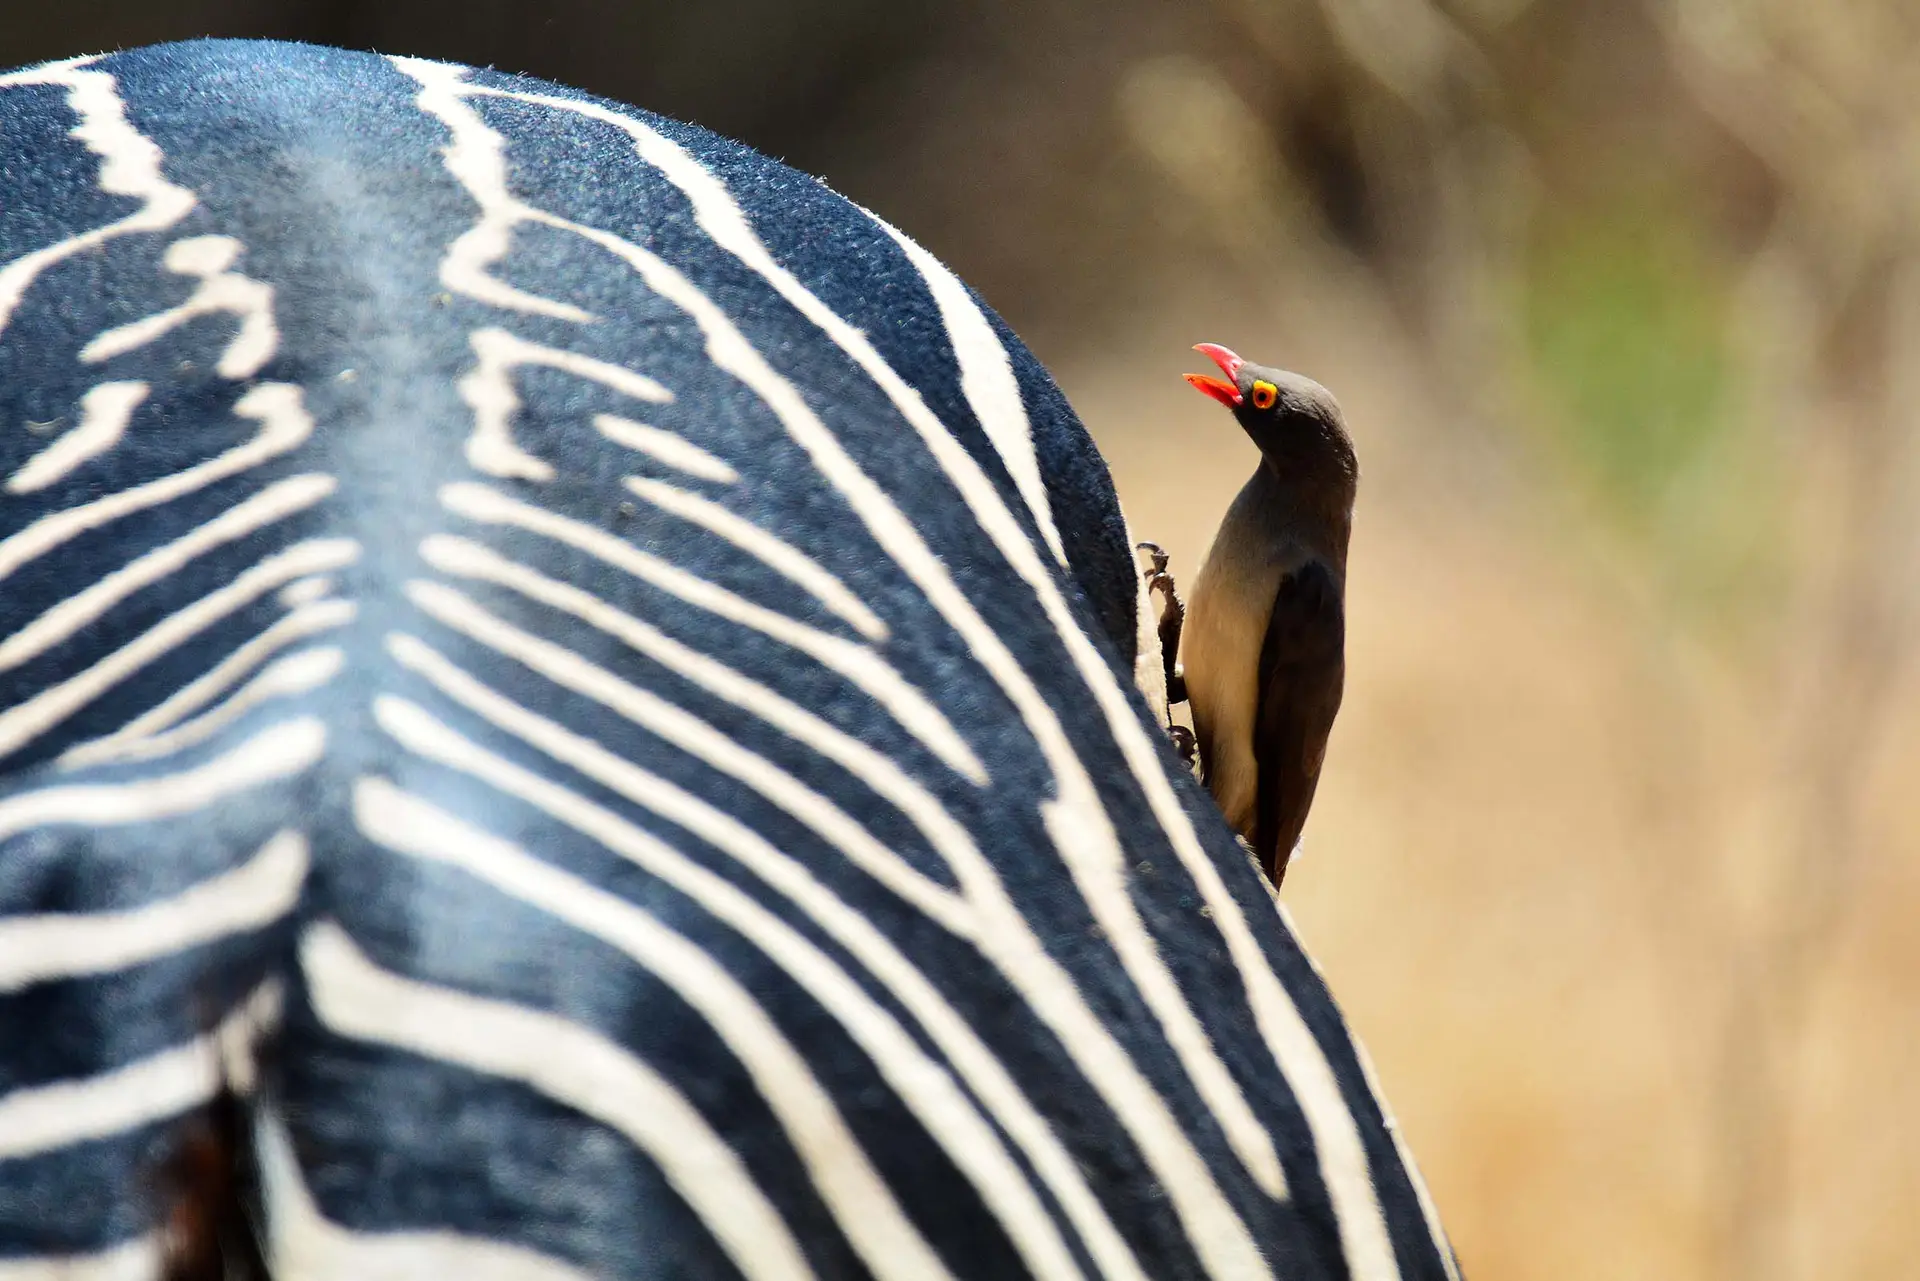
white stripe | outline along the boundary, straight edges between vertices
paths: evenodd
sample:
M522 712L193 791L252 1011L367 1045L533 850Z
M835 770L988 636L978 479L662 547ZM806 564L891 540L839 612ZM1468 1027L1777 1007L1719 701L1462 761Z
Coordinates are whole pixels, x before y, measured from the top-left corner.
M550 787L577 831L591 823L603 845L673 884L758 947L826 1010L863 1050L899 1098L947 1153L998 1219L1034 1276L1075 1279L1082 1275L1050 1215L986 1121L942 1065L922 1051L910 1034L833 960L770 911L714 873L688 860L676 849L562 788ZM461 868L504 892L632 955L631 939L659 926L633 904L552 866L379 778L357 782L353 802L361 831L387 847ZM458 750L515 774L522 773L448 732Z
M762 756L673 703L618 678L567 650L506 624L456 592L429 583L410 587L416 603L444 624L517 661L560 686L591 698L725 775L737 779L810 828L850 860L934 920L964 937L972 934L958 897L908 864L829 799ZM413 637L389 636L388 649L400 663L440 681L425 661L432 652Z
M92 827L152 821L197 811L230 794L297 773L317 761L325 749L326 729L320 720L308 717L277 724L250 738L227 753L186 771L115 784L71 784L18 793L0 800L0 839L34 827L55 824L81 824Z
M915 869L828 798L678 706L624 682L566 650L531 639L459 598L448 615L450 625L527 665L530 669L594 700L721 773L738 780L813 831L848 860L944 928L964 939L976 931L961 897ZM621 758L595 750L595 745L497 696L415 637L397 633L387 638L387 649L401 665L425 677L445 694L556 757L638 802L685 823L687 815L660 808L684 792Z
M0 1096L0 1160L14 1159L106 1137L181 1114L208 1101L227 1077L222 1062L250 1040L261 1020L260 1009L273 1007L277 989L269 982L226 1017L216 1031L102 1074L16 1090Z
M80 119L69 133L101 160L96 179L99 192L140 199L143 206L125 217L18 258L0 269L0 334L4 332L27 290L47 268L118 236L135 232L164 230L181 220L196 206L195 194L166 180L160 168L164 157L159 147L131 126L113 76L103 71L83 69L84 60L71 60L0 75L0 87L19 85L65 86L68 106Z
M1166 658L1161 644L1155 603L1147 585L1147 578L1136 561L1134 577L1135 595L1136 654L1134 668L1134 683L1147 702L1156 724L1166 725L1170 721ZM1138 540L1122 512L1122 521L1130 556L1137 557Z
M647 1153L746 1276L777 1281L813 1275L794 1236L740 1159L685 1096L646 1062L606 1038L554 1015L431 985L381 970L362 954L340 927L329 922L309 928L299 947L317 1013L330 1028L343 1035L387 1044L522 1083L621 1132ZM708 969L697 982L709 1003L739 1002L726 1021L731 1031L758 1020L755 1053L767 1051L779 1034L729 975L685 944L688 964L655 957L684 982L689 969ZM808 1091L812 1076L789 1048L784 1070L799 1073L783 1080L756 1079L776 1109ZM914 1251L927 1248L901 1221L908 1238L887 1241L904 1252L890 1260L911 1276ZM810 1138L829 1146L838 1120L825 1117ZM887 1255L868 1259L877 1277L893 1274ZM668 952L667 931L658 930L653 951ZM851 1148L838 1157L865 1166L864 1155ZM813 1106L832 1108L822 1095ZM929 1275L943 1275L936 1262Z
M523 206L523 217L586 238L629 262L652 290L681 308L701 326L712 362L751 387L963 639L1012 699L1053 767L1060 799L1044 807L1048 829L1088 903L1203 1097L1255 1178L1274 1195L1284 1195L1285 1179L1271 1142L1197 1022L1142 924L1125 884L1125 867L1111 820L1052 708L888 495L860 469L794 386L777 373L710 299L676 270L646 250L617 236ZM1077 640L1112 684L1098 651L1076 627L1059 591L987 477L865 340L771 261L723 184L678 146L638 121L589 103L466 85L460 69L408 62L401 67L424 84L420 105L453 126L484 129L461 95L497 96L573 112L620 128L634 140L636 151L690 196L699 224L721 245L768 279L787 299L834 337L889 392L1000 544L1010 528L1018 548L1002 547L1016 566L1037 572L1070 627L1069 653ZM1236 1278L1272 1275L1247 1229L1168 1109L1122 1052L1117 1062L1088 1052L1082 1041L1076 1057L1142 1147L1200 1256L1215 1273ZM1025 986L1059 1017L1078 1021L1086 1009L1060 971L1044 969ZM1126 722L1146 746L1145 732L1135 718ZM1105 1027L1087 1014L1085 1021L1105 1040ZM1120 693L1127 717L1138 716Z
M223 377L236 380L251 378L271 359L278 347L278 334L273 317L273 286L228 270L244 251L241 242L229 236L210 235L182 239L169 246L163 262L169 271L202 281L184 303L97 335L79 354L84 363L98 363L139 348L201 316L224 312L239 316L241 325L214 368Z
M1053 556L1062 567L1069 564L1051 510L1030 426L1009 353L965 287L943 263L879 216L861 209L897 243L920 274L937 304L960 370L962 390L986 436L1001 459Z
M295 831L277 833L247 864L211 878L176 895L127 910L90 913L52 913L0 918L0 994L15 992L38 982L107 973L243 932L259 929L289 911L297 900L309 865L305 839Z
M234 542L316 504L336 490L338 482L328 475L306 474L278 481L177 539L144 554L119 569L98 578L0 641L0 671L12 670L73 636L131 595L178 572L193 559L224 544Z
M1382 1093L1374 1066L1363 1042L1349 1032L1349 1037L1369 1092L1379 1108L1384 1127L1392 1138L1398 1158L1414 1190L1431 1244L1439 1258L1448 1281L1462 1281L1453 1251L1440 1219L1438 1209L1399 1123Z
M596 414L593 420L596 429L609 440L624 447L644 454L673 469L702 479L731 484L739 479L738 474L730 464L675 433L610 414Z
M0 757L10 752L55 725L149 663L288 580L351 563L358 556L358 545L344 539L302 542L265 559L220 588L171 615L100 662L61 683L43 688L35 695L0 714Z
M389 642L398 658L464 707L626 800L657 813L735 860L800 909L878 978L917 1020L1028 1157L1084 1239L1101 1274L1116 1281L1144 1281L1144 1274L1085 1182L1081 1170L1002 1065L965 1020L871 922L820 884L806 867L727 814L627 760L498 695L413 638L395 637ZM635 860L648 851L627 839L628 824L556 785L480 750L419 710L394 698L376 704L376 721L408 750L465 772L536 807L587 836ZM710 874L697 867L683 879L681 861L643 864L693 897ZM923 880L901 860L873 842L878 855L938 899L932 917L950 917L948 892ZM867 867L854 850L841 851ZM964 922L942 921L952 930Z
M876 650L818 629L758 605L594 527L506 497L478 485L455 484L441 490L442 502L449 510L473 520L519 527L573 547L709 612L791 646L853 683L939 758L978 786L990 781L983 764L935 703L898 673Z
M478 543L443 535L430 538L421 546L424 560L443 571L496 582L589 623L700 685L710 692L754 714L858 774L871 774L870 765L890 759L761 683L583 591L505 559ZM855 681L951 768L980 787L989 782L981 763L929 701L872 655Z
M50 513L0 542L0 581L21 567L74 538L134 512L154 507L249 469L299 446L310 436L314 423L305 409L299 387L282 383L263 383L253 387L235 403L234 414L260 422L260 432L242 445L187 469L76 507Z
M146 1235L98 1253L82 1255L49 1256L0 1260L0 1281L151 1281L161 1275L162 1245L158 1235Z
M144 381L107 382L91 388L81 399L81 421L17 469L4 486L9 493L29 493L53 485L87 462L113 448L119 442L132 415L150 389Z
M449 290L507 310L585 323L594 320L591 314L575 306L530 295L494 278L488 269L507 254L516 217L511 200L480 201L480 219L452 243L440 265L439 280ZM492 131L449 127L450 141L442 153L447 170L470 192L506 193L508 188L504 149L495 144ZM428 67L435 65L422 60L391 58L395 66L411 75L413 66Z
M276 598L281 605L289 610L311 603L328 595L333 590L334 580L330 575L317 575L294 582L282 589Z
M311 692L332 680L345 666L345 651L329 647L297 652L269 665L255 678L211 710L164 733L124 742L112 753L93 752L91 760L113 759L128 761L143 761L169 755L203 742L257 706L271 700ZM63 767L72 767L71 751L60 758Z
M464 1236L448 1231L359 1233L337 1226L323 1218L305 1185L283 1121L273 1109L263 1106L255 1112L255 1149L263 1196L268 1274L283 1281L473 1281L590 1281L589 1274L520 1246Z
M69 748L59 759L63 767L71 768L115 757L137 741L157 735L207 704L280 649L325 630L342 626L354 618L358 609L351 601L329 600L303 605L239 647L198 678L112 734ZM324 575L300 579L281 592L283 604L286 593L305 584L330 582Z
M466 446L466 459L476 470L499 477L549 481L556 475L552 466L521 449L513 440L511 422L522 403L513 386L512 371L522 365L549 367L603 385L629 397L655 403L671 402L673 394L653 379L614 364L528 341L501 329L491 328L472 332L470 340L477 366L455 384L461 398L473 411L475 424Z
M804 552L716 502L657 480L629 476L624 483L630 491L662 510L705 529L752 556L803 589L848 622L871 641L885 641L889 632L884 622L842 582Z
M1300 1030L1312 1042L1310 1048L1302 1047L1302 1058L1318 1058L1323 1070L1315 1072L1321 1094L1317 1107L1306 1111L1323 1166L1331 1162L1335 1169L1322 1172L1328 1179L1341 1178L1346 1185L1336 1193L1358 1203L1363 1195L1354 1180L1367 1180L1366 1197L1376 1198L1362 1140L1350 1110L1345 1108L1329 1063L1303 1024ZM1347 1040L1354 1052L1367 1089L1394 1144L1400 1162L1414 1190L1428 1235L1448 1281L1462 1280L1435 1202L1398 1124L1381 1091L1372 1061L1361 1039L1347 1028ZM1273 885L1263 875L1260 882L1266 889L1281 924L1316 975L1323 977L1319 967L1303 944L1289 912ZM1363 1260L1373 1271L1355 1271L1356 1281L1398 1275L1383 1269L1378 1254ZM1334 1102L1348 1122L1340 1127ZM1329 1088L1335 1095L1330 1101L1325 1094ZM1316 1110L1322 1119L1315 1123Z
M69 83L71 78L66 73L88 67L106 55L95 54L78 56L31 65L0 74L0 89L21 86L59 85Z

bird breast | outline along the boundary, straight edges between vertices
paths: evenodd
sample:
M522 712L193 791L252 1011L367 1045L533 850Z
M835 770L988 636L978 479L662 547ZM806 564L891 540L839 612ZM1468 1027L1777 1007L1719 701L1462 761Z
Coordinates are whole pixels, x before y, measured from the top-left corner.
M1233 828L1251 838L1258 795L1258 773L1253 728L1259 704L1258 665L1280 580L1312 557L1315 551L1284 531L1291 522L1276 519L1287 499L1262 466L1241 490L1226 514L1190 590L1182 643L1184 677L1206 784Z

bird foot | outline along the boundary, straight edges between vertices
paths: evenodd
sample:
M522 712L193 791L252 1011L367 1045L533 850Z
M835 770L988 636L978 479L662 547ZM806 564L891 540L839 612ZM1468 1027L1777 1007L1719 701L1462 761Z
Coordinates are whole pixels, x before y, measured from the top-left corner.
M1166 570L1171 558L1163 548L1152 542L1136 543L1136 549L1147 553L1149 563L1144 573L1148 594L1159 592L1163 598L1157 629L1164 663L1169 707L1187 700L1183 671L1176 661L1185 617L1185 606L1178 593L1175 578Z
M1190 772L1194 767L1197 750L1197 744L1193 731L1185 726L1171 723L1168 727L1168 733L1176 754Z
M1149 578L1165 572L1170 560L1170 554L1157 544L1150 541L1137 542L1134 550L1147 552L1150 564L1145 576Z
M1170 555L1156 543L1143 542L1136 545L1137 550L1147 553L1148 567L1143 571L1148 594L1159 592L1163 599L1157 630L1164 666L1168 713L1167 732L1177 756L1189 771L1193 771L1197 750L1196 740L1192 729L1172 721L1171 708L1187 700L1183 668L1176 662L1185 616L1185 607L1178 593L1174 577L1167 571Z

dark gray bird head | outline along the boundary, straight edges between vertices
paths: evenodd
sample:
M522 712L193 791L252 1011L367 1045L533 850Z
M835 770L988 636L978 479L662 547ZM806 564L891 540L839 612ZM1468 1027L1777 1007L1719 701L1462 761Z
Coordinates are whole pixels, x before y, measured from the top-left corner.
M1214 361L1226 379L1192 373L1184 376L1196 389L1227 406L1262 453L1267 464L1288 487L1305 486L1332 504L1351 509L1358 476L1357 462L1342 411L1332 393L1311 378L1281 369L1250 363L1223 346L1203 342L1194 348Z

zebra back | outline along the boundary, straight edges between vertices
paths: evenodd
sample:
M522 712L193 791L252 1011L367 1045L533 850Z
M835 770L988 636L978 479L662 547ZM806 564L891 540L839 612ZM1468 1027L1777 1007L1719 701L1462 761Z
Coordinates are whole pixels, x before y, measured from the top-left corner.
M147 1276L180 1230L170 1170L224 1094L241 1101L251 1207L276 1276L1450 1277L1453 1265L1357 1047L1262 881L1160 737L1128 537L1099 456L1046 373L994 315L924 249L814 180L700 130L544 83L441 64L285 45L205 41L48 65L0 77L0 1001L0 1276Z

